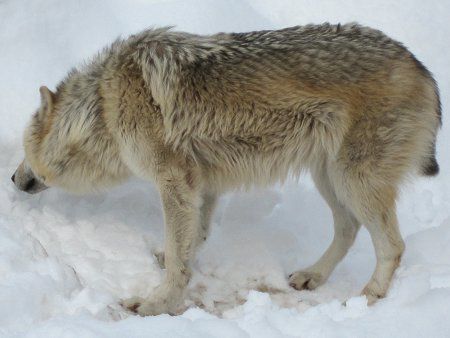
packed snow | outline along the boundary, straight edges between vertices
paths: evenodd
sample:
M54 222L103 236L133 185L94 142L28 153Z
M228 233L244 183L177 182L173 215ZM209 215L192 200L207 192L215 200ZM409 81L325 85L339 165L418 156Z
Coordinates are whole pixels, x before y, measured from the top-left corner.
M450 173L449 124L446 117L450 101L449 25L450 1L369 0L323 1L293 0L190 0L176 1L0 0L0 335L6 337L331 337L450 337ZM406 251L386 298L369 307L359 293L370 277L375 265L374 251L367 231L363 229L348 255L324 285L313 291L296 291L288 286L287 275L314 262L325 250L333 236L331 213L307 176L270 189L231 193L222 197L214 218L212 233L198 254L183 313L177 316L162 315L144 318L130 314L118 305L126 297L150 295L164 275L154 254L163 249L163 221L158 193L152 183L135 180L98 195L74 196L54 188L37 195L28 195L17 190L9 179L23 156L21 137L28 119L39 103L38 87L44 84L53 89L66 72L120 35L124 37L147 27L175 25L178 30L207 34L222 31L244 31L275 28L326 21L335 23L354 21L380 29L409 47L434 74L442 92L444 124L438 139L438 158L442 173L434 179L416 178L404 187L398 207L400 225L406 244Z

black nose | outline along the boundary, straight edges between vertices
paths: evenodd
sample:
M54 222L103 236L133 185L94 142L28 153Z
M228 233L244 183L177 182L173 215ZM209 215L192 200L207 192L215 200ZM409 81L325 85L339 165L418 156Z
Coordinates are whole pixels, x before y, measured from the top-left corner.
M33 178L29 180L25 186L24 191L28 192L29 191L35 186L36 182L37 181Z
M12 182L15 183L15 174L13 174L11 178Z

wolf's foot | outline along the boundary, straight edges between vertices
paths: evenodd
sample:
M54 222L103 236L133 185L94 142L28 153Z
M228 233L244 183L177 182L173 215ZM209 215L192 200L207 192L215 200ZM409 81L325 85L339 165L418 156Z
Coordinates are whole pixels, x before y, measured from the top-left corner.
M140 297L131 297L133 298L126 299L120 302L120 305L128 310L132 312L137 313L137 310L141 304L145 302L145 299L144 299Z
M313 290L324 283L326 279L321 273L310 271L297 271L289 276L289 285L297 290Z
M166 299L145 299L137 297L134 297L123 301L121 305L128 310L137 314L141 316L152 316L162 314L168 314L172 315L176 313L177 308L177 304L170 301Z
M372 287L369 285L367 285L360 294L366 296L368 305L372 305L380 299L384 298L386 293L387 292L383 292L380 290L376 290L376 288Z
M122 306L130 311L135 313L141 316L146 316L164 314L176 314L179 309L179 305L182 300L182 290L174 289L168 290L160 286L159 291L160 292L156 291L154 296L146 299L138 297L134 297L125 300L121 302Z

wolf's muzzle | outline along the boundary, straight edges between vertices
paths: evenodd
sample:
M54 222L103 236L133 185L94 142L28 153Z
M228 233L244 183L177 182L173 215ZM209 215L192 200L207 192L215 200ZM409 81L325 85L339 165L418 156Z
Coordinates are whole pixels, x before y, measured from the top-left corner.
M36 178L31 175L21 175L17 176L17 170L16 172L11 178L12 181L19 190L32 194L34 194L44 190L48 188L46 185Z

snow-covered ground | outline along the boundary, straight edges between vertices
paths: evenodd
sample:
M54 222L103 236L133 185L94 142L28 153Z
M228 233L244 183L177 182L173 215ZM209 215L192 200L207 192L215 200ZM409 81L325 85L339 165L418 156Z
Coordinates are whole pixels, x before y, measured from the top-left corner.
M0 0L0 335L7 337L318 337L450 337L450 141L447 114L450 103L450 24L450 1L375 0L319 1L297 0L182 0L178 1ZM54 189L33 196L17 191L9 179L22 157L21 136L26 122L39 102L38 87L43 84L53 88L68 70L120 35L125 36L149 26L177 25L177 29L200 33L265 29L323 21L338 22L357 21L380 29L406 44L434 74L441 88L445 123L439 137L438 154L442 174L434 179L417 179L404 188L398 207L401 230L406 242L406 251L387 297L369 308L358 294L371 275L375 262L373 250L367 231L362 230L348 256L338 267L326 284L314 291L296 291L288 287L286 275L315 261L333 238L331 214L307 177L273 189L230 194L222 198L214 219L212 234L197 256L186 302L187 311L178 316L139 317L128 314L117 305L120 299L138 295L147 296L160 282L163 274L153 254L163 247L163 223L158 194L151 183L134 180L107 193L88 197L72 196Z

